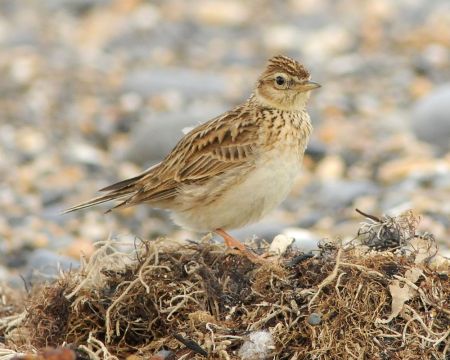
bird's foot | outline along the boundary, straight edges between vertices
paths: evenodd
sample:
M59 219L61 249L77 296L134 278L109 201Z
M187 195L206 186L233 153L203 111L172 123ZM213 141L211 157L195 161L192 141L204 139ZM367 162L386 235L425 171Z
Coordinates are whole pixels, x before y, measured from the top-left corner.
M234 248L238 250L239 253L246 257L252 262L256 264L261 264L267 262L268 260L261 257L250 250L248 250L244 244L238 240L233 237L222 229L216 229L214 232L219 235L223 238L226 246L230 248Z

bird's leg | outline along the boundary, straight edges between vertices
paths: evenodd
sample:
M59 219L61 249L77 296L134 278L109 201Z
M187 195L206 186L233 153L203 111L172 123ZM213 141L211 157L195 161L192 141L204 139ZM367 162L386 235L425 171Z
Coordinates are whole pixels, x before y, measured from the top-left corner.
M219 228L214 231L214 232L223 238L226 246L230 248L236 248L241 253L254 263L259 263L264 261L261 257L248 250L243 243L233 237L225 231Z
M247 250L244 244L239 241L222 229L219 228L215 230L215 233L221 236L224 240L226 246L232 248L236 248L242 252L246 252Z

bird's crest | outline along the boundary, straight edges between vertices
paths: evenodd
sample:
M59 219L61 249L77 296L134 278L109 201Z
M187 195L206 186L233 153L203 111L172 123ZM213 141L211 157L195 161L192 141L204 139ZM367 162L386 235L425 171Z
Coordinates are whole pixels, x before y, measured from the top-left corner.
M286 56L278 55L269 59L267 67L265 73L273 73L282 72L292 76L295 76L299 78L309 78L310 74L302 64L297 61Z

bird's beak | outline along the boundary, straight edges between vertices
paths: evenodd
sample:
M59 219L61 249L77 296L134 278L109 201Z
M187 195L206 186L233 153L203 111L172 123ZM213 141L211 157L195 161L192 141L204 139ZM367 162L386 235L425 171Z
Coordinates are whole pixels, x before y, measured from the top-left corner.
M307 81L295 85L295 89L300 91L301 92L309 91L317 88L321 87L321 85L315 82L311 81Z

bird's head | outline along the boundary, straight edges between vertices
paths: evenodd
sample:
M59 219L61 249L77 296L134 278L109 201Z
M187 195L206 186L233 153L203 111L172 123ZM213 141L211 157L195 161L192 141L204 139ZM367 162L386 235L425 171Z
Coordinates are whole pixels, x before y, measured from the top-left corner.
M273 57L269 60L266 68L257 81L255 92L256 97L263 105L282 110L300 110L305 108L311 90L318 88L320 85L314 82L310 81L310 75L303 65L288 57L279 55Z

